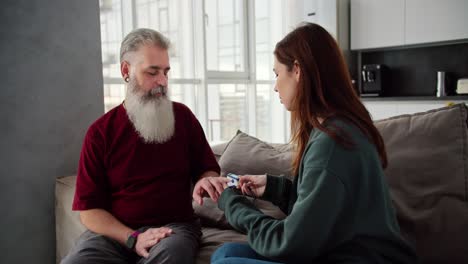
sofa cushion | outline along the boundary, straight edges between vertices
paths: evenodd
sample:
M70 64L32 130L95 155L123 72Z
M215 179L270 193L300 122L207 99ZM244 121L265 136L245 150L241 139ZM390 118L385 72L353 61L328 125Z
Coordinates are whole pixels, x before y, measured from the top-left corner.
M225 148L219 162L221 168L222 176L229 172L235 173L240 175L245 174L263 174L268 173L280 175L291 175L291 151L288 144L269 144L240 131L238 131L231 141L224 145ZM209 198L204 198L203 206L193 201L194 212L200 217L203 225L224 229L231 228L224 215L223 211L219 210L216 204ZM276 206L270 202L257 199L249 198L256 206L260 210L264 213L274 218L281 219L286 215Z
M267 173L277 175L283 175L289 177L292 175L291 150L288 144L280 144L272 145L262 141L245 133L239 131L228 144L221 157L219 163L223 175L230 172L240 175L247 174L263 174Z
M414 245L423 263L468 263L468 197L467 184L468 180L467 109L464 104L457 105L415 114L398 116L374 122L384 139L388 156L389 165L385 172L390 188L392 197L402 232Z
M66 256L71 248L75 243L80 234L84 232L85 228L81 223L79 217L79 212L71 210L75 191L76 176L67 176L67 177L56 178L55 199L56 234L56 260L58 264L62 258Z
M227 145L227 143L221 143L217 144L211 145L211 148L215 157L218 162L223 153Z
M202 226L211 227L215 227L221 229L232 229L232 228L225 217L224 212L219 209L217 205L212 199L208 197L203 197L203 204L199 205L196 201L192 201L192 205L195 213L200 219Z
M193 201L192 204L195 214L200 218L202 226L207 227L212 227L225 230L226 229L233 229L227 220L223 211L220 210L215 202L211 200L211 198L206 197L202 199L204 201L202 205L199 205L197 202ZM284 219L286 216L279 208L270 202L259 199L247 198L261 211L265 214L274 218L279 219Z

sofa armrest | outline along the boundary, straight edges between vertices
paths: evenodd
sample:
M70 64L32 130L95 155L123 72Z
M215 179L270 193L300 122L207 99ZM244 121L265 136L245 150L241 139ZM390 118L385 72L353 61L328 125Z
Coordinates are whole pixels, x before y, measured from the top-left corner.
M78 238L86 229L81 223L78 212L72 210L72 204L75 191L76 176L69 176L65 177L56 178L55 195L55 206L56 228L56 260L58 264L62 258L66 256Z

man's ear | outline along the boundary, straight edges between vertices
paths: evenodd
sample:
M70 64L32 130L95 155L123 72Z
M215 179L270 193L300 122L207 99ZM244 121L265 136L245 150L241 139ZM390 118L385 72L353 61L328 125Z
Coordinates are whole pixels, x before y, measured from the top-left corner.
M301 73L301 69L298 61L296 60L295 59L293 66L293 73L296 81L299 82L300 77Z
M120 67L121 71L121 74L124 79L127 79L125 78L129 77L130 73L130 63L129 65L128 61L123 60L121 63Z

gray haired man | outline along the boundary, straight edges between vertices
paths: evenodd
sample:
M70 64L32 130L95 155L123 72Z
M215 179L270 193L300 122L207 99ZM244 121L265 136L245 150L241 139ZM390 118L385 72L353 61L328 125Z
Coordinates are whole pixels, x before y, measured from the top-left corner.
M193 212L192 199L200 203L203 196L209 196L216 201L229 180L219 176L220 169L208 144L201 126L191 111L183 104L171 101L168 94L168 73L170 69L168 50L170 42L159 33L150 29L137 29L128 34L122 42L120 55L122 76L127 85L125 101L95 121L89 128L85 137L79 163L73 209L79 211L81 220L88 230L83 233L76 245L61 263L193 263L199 244L201 232L199 223ZM190 193L192 184L194 186L192 196Z

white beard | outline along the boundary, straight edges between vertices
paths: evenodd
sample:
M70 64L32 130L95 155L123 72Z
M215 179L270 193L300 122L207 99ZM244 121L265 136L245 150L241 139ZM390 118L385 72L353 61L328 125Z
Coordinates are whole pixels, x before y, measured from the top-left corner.
M150 92L143 94L140 87L131 79L127 89L125 103L126 111L129 118L133 124L138 134L143 138L146 143L163 143L169 140L173 136L175 129L175 120L172 102L166 94L157 97L154 95L156 90L161 88L157 87L153 88ZM166 88L162 88L165 94Z

